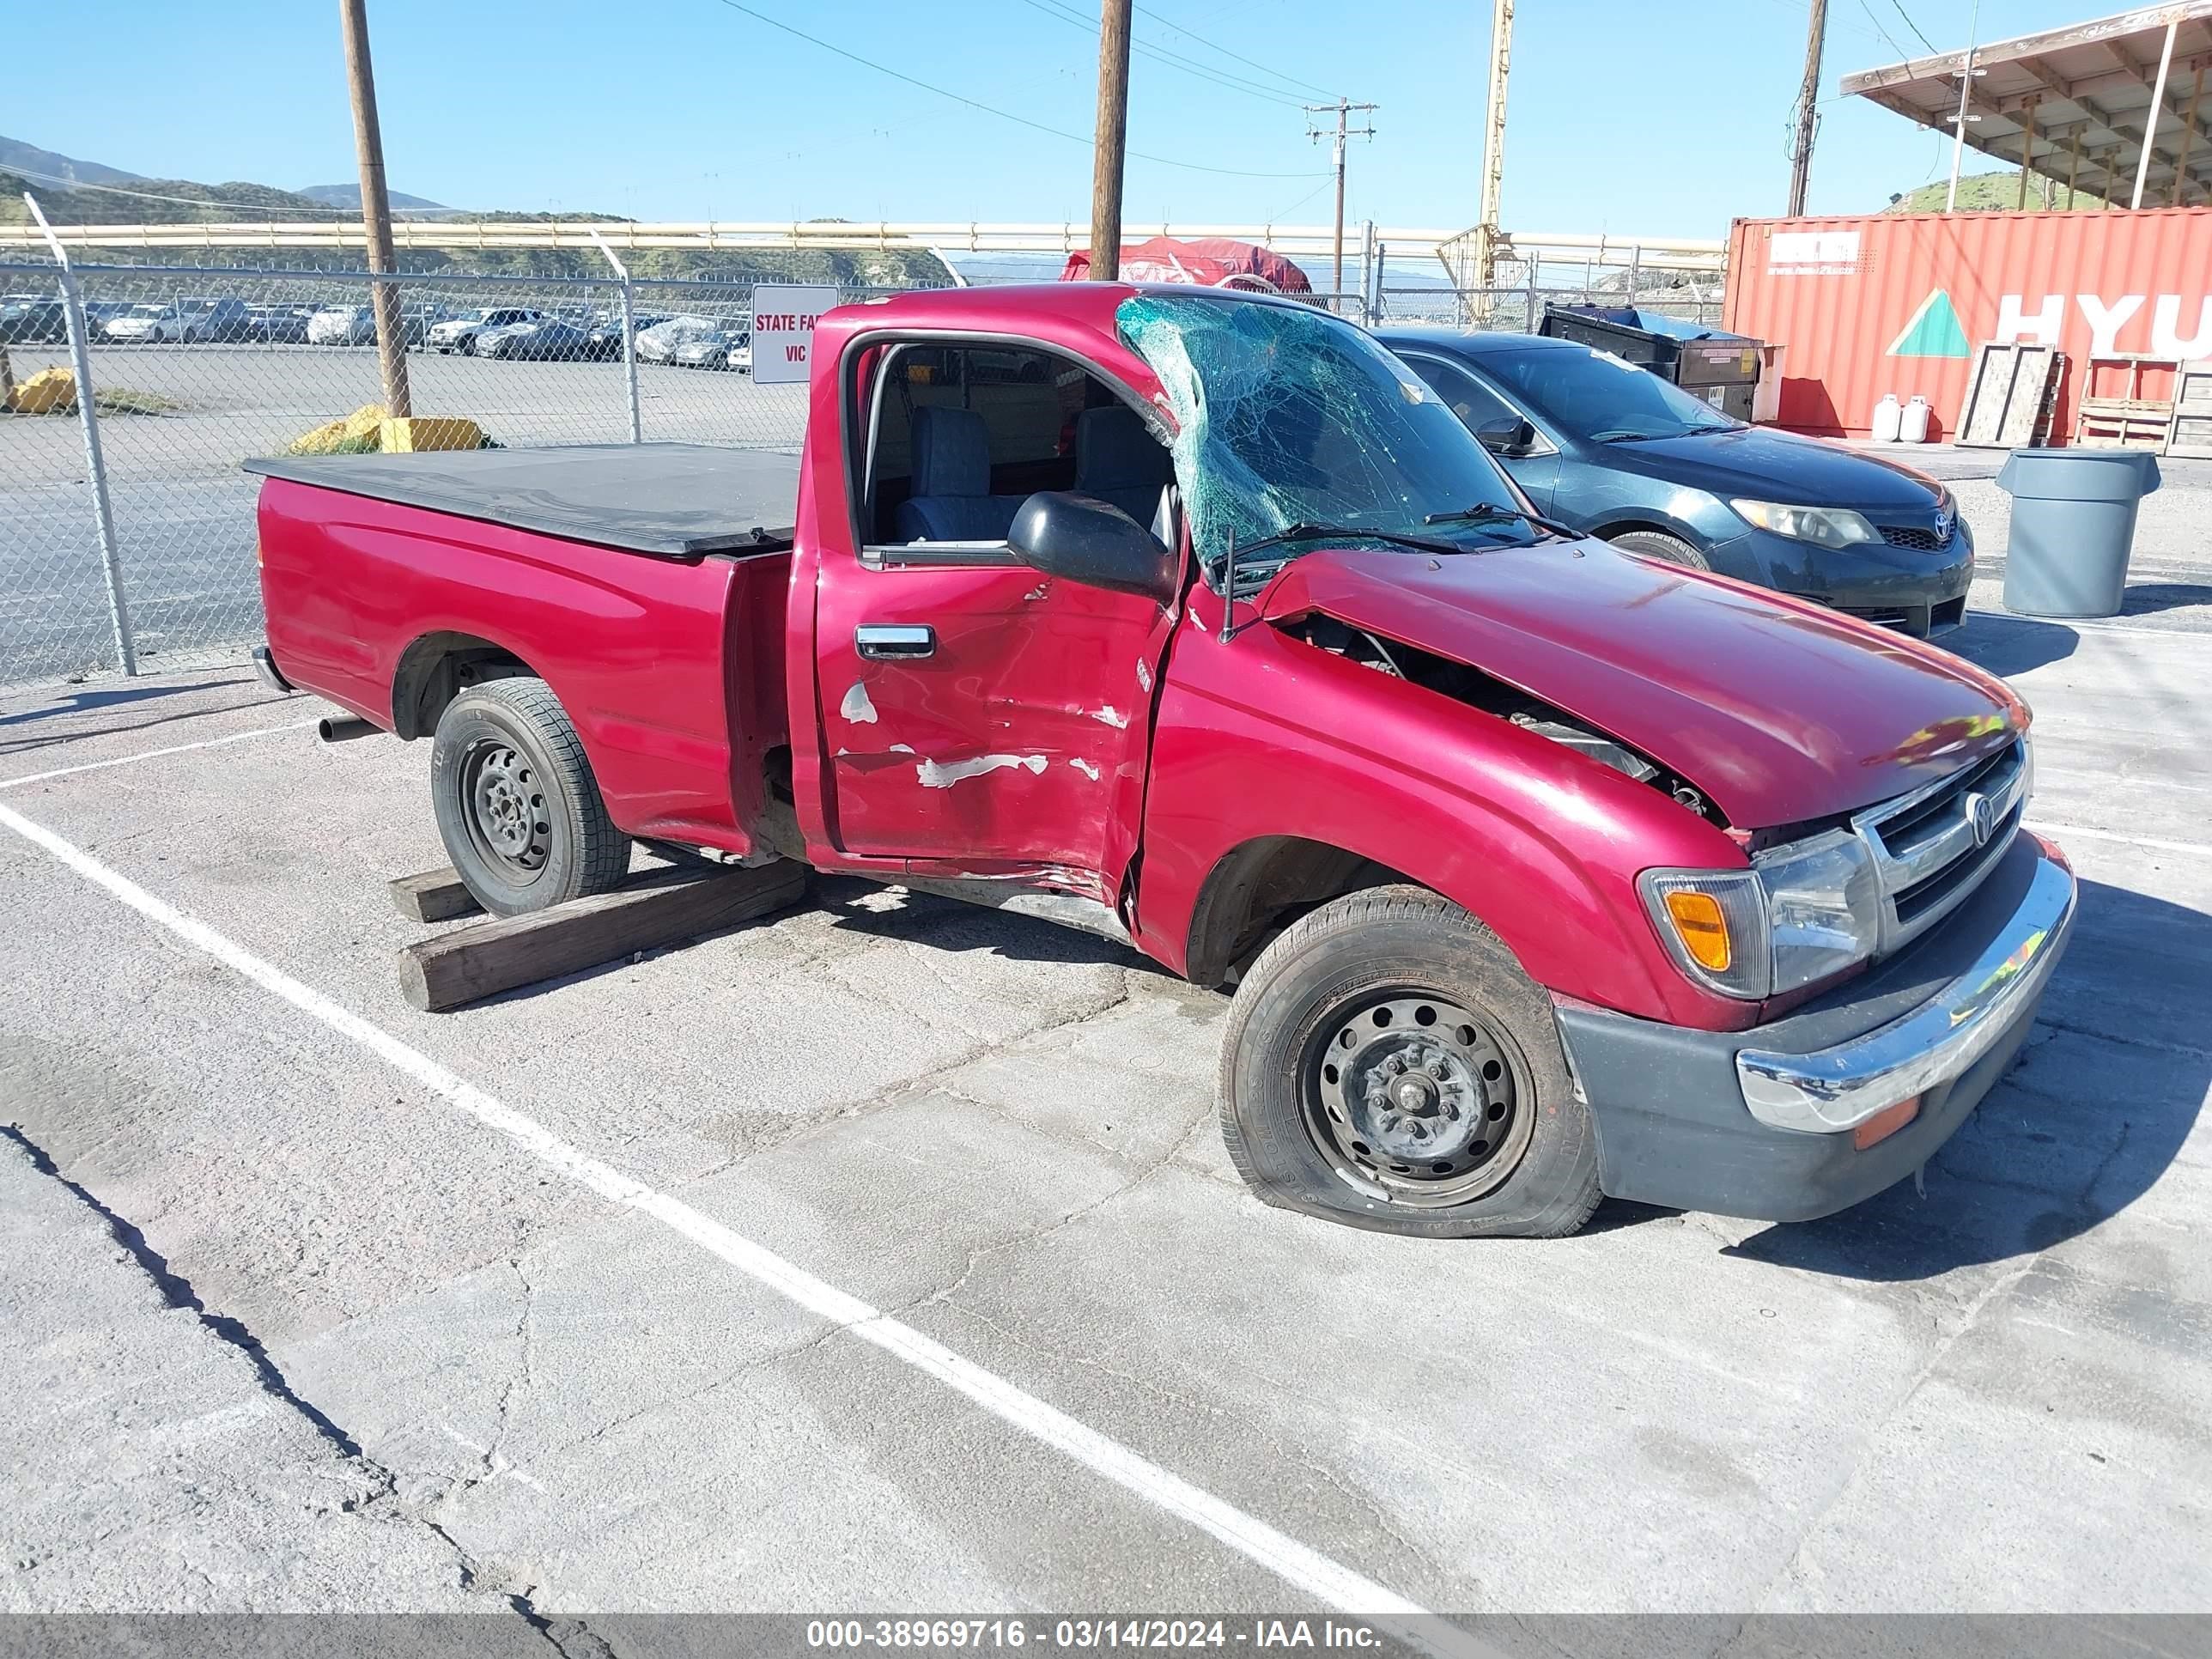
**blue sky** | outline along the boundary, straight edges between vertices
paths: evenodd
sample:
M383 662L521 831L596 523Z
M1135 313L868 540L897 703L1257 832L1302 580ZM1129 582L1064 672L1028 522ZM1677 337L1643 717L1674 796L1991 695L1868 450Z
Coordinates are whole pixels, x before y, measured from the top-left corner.
M884 76L786 34L720 0L540 1L368 0L392 185L463 207L604 210L649 219L814 217L1024 220L1088 216L1089 149ZM1139 0L1137 40L1246 85L1226 86L1153 56L1134 60L1130 130L1131 159L1125 211L1136 220L1324 222L1329 212L1325 147L1306 142L1299 102L1336 92L1378 104L1376 137L1352 154L1348 216L1417 227L1467 224L1475 218L1489 6L1477 0ZM1504 216L1522 230L1721 236L1732 216L1779 213L1787 184L1786 130L1808 19L1803 0L1554 0L1521 6L1515 39ZM143 173L298 186L355 178L336 7L324 0L222 0L182 27L172 0L77 0L24 9L9 24L11 75L0 126L11 137ZM1048 128L1087 135L1093 111L1096 0L744 0L751 8L924 82ZM1869 211L1948 167L1945 142L1853 99L1826 102L1811 191L1814 211ZM1944 51L1966 44L1971 0L1832 1L1825 96L1840 75L1924 51L1906 17ZM2030 33L2096 14L2074 0L1990 0L1981 8L1984 39Z

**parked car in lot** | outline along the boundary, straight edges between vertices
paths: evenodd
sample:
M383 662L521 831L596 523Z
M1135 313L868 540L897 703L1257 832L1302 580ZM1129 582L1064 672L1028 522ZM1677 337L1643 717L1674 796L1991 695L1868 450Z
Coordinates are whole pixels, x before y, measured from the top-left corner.
M672 317L650 328L641 328L635 337L635 353L640 361L666 363L672 361L678 349L702 335L719 331L728 325L712 319L687 314Z
M434 325L428 330L424 343L431 349L442 354L474 355L479 337L487 331L547 320L547 313L535 308L515 307L479 307Z
M1580 343L1521 334L1389 329L1380 335L1477 434L1541 513L1650 558L1737 577L1923 637L1962 624L1975 562L1972 536L1945 486L1904 465L1820 441L1741 424L1655 374Z
M587 329L587 356L598 358L619 360L623 355L624 322L619 311L609 315L596 316ZM665 313L635 313L633 327L638 335L670 319Z
M309 343L351 346L370 343L376 338L374 314L372 307L365 305L331 305L316 311L309 319L306 336Z
M233 343L246 339L250 311L243 301L234 298L188 297L178 301L188 321L185 338L187 343Z
M426 345L429 331L455 315L452 307L441 302L407 301L401 307L402 343L409 348L420 348Z
M485 358L581 361L593 356L589 331L574 323L550 318L533 322L525 322L482 329L475 337L476 354Z
M303 343L308 342L310 322L315 313L303 307L279 305L250 306L243 338L252 342L268 344Z
M195 316L176 302L143 302L133 304L106 320L102 330L103 337L113 343L174 343L185 342Z
M1125 942L1203 985L1234 984L1220 1067L1222 1124L1235 1167L1267 1201L1352 1224L1429 1237L1572 1232L1604 1194L1778 1220L1828 1214L1912 1174L1955 1132L2022 1046L2073 920L2076 886L2060 851L2021 826L2031 789L2027 708L2003 682L1951 654L1813 605L1557 530L1538 517L1468 429L1371 336L1309 305L1218 290L1085 283L940 290L834 309L819 319L803 455L658 444L258 461L265 678L313 691L406 738L431 737L430 801L453 868L489 911L532 912L619 883L635 837L884 880L1056 921Z
M57 298L32 295L10 295L0 301L0 342L13 343L64 343L68 338L67 312L63 301Z
M667 360L677 366L724 370L733 368L732 354L742 346L747 349L747 362L750 365L750 334L727 328L696 333L675 348Z

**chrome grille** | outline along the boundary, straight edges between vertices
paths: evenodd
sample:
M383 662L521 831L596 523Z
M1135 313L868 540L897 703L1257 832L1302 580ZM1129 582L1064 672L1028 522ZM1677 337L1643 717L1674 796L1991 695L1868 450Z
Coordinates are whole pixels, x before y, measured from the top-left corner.
M2031 772L2023 742L2016 737L2002 749L1936 783L1861 813L1852 822L1875 854L1884 902L1882 951L1887 954L1919 935L1966 898L2010 844L2024 814Z

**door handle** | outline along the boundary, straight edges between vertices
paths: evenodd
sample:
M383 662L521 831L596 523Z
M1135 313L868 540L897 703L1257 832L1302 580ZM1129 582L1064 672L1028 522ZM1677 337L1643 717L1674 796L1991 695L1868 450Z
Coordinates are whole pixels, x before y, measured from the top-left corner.
M859 656L870 660L902 660L925 659L934 655L938 643L933 628L927 625L902 624L863 624L855 628L854 642Z

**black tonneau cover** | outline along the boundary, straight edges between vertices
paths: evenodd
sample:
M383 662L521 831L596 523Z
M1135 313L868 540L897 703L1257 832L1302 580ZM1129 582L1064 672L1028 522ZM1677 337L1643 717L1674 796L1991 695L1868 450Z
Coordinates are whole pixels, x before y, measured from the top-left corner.
M256 459L242 464L248 472L658 557L694 561L710 554L777 551L791 546L800 461L798 454L676 443Z

